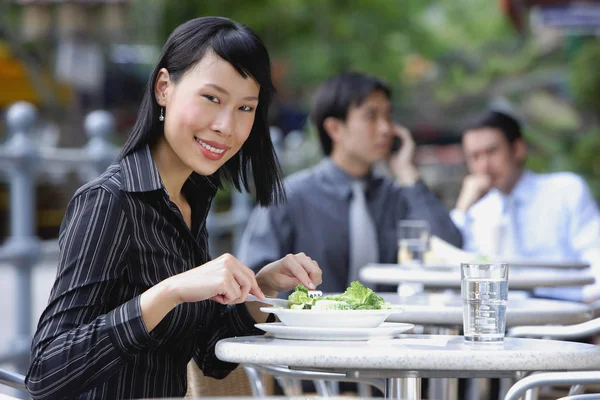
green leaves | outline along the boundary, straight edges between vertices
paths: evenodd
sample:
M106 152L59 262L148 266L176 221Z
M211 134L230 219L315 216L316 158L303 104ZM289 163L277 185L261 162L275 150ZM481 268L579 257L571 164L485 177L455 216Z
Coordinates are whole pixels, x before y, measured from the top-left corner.
M296 286L296 287L294 292L288 296L288 300L291 305L300 305L304 306L307 305L311 306L314 304L313 300L308 295L308 289L304 285L300 284Z
M597 40L593 40L586 43L579 49L572 64L570 74L570 87L576 99L582 106L600 116L600 69L598 66L600 63L600 44Z
M297 309L345 310L373 310L386 309L390 308L389 304L381 297L376 294L373 290L364 286L358 281L354 281L342 295L333 295L312 299L308 297L308 289L301 284L297 285L294 292L288 298L292 308Z
M371 289L364 286L358 281L354 281L341 296L338 296L339 299L348 302L352 309L379 309L386 308L386 302Z

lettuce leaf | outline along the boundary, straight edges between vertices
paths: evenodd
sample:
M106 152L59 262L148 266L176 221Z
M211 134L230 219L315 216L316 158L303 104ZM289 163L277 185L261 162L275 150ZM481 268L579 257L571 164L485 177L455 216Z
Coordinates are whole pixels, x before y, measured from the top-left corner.
M308 295L308 290L303 284L298 284L295 289L293 293L288 296L288 302L290 303L290 307L292 305L304 306L301 308L311 308L314 304L314 299L311 299Z
M346 291L339 295L332 295L323 297L311 298L308 295L308 289L301 284L297 285L294 292L289 295L288 299L290 306L294 305L294 308L309 309L314 308L319 301L328 300L321 306L315 307L318 309L335 309L370 310L389 309L390 305L380 296L376 294L373 290L364 286L358 281L353 281Z

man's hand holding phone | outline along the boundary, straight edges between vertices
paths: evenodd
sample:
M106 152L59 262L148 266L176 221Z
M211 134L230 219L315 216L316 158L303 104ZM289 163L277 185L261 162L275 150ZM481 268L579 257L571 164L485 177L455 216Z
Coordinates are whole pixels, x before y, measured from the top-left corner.
M394 141L400 144L400 148L396 152L393 147L389 162L391 171L397 180L404 186L410 186L417 182L419 178L419 173L414 163L414 158L416 145L409 130L401 125L394 125L393 133L395 136Z

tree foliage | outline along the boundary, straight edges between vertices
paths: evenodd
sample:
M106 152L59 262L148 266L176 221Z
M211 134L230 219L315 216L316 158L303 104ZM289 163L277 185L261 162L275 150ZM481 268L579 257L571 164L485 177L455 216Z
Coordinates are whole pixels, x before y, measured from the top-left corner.
M588 110L593 112L600 117L600 42L597 40L590 40L579 49L571 66L570 75L570 85L575 98L581 106Z
M524 117L529 140L533 147L531 156L532 164L540 171L566 167L582 173L598 167L577 162L573 158L589 159L579 151L567 152L568 142L577 137L594 135L590 125L575 107L575 102L597 113L600 102L600 74L597 66L600 62L600 46L597 39L573 53L559 42L550 46L534 34L522 36L511 26L498 1L484 0L267 0L230 0L208 1L186 0L153 0L162 6L162 17L157 40L163 42L171 31L184 20L203 15L222 15L249 25L263 38L275 62L282 70L283 81L278 82L289 94L298 107L307 108L307 97L318 83L335 73L346 70L357 70L372 73L385 79L394 87L398 117L409 126L425 124L447 131L459 132L463 124L498 97L507 98ZM145 7L147 0L137 0L137 7ZM561 112L543 112L548 106ZM573 54L577 57L570 63Z
M394 84L401 84L407 56L418 55L427 59L435 59L449 53L475 51L489 45L490 38L501 38L514 35L507 27L496 4L479 0L454 1L414 0L395 1L385 0L340 0L318 1L294 0L256 0L251 2L236 0L222 0L214 2L200 2L193 0L180 0L164 2L164 23L162 29L162 40L181 22L192 17L204 15L223 15L249 25L260 34L275 57L288 60L293 67L292 78L294 83L309 84L315 83L334 73L351 68L371 72L387 79Z

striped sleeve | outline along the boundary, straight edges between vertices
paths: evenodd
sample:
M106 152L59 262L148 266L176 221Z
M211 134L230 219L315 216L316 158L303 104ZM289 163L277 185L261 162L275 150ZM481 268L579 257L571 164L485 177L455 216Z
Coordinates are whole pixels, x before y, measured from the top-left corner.
M236 368L238 364L231 363L219 360L216 356L215 351L216 345L219 340L230 337L256 335L264 335L265 332L253 326L256 322L249 313L244 303L233 306L226 306L210 301L215 317L207 328L203 330L197 340L199 345L195 354L194 359L200 369L203 371L204 375L219 379L225 378L228 374ZM273 314L270 314L266 322L274 322L275 318Z
M27 388L34 399L61 398L86 391L107 379L121 368L128 359L152 343L154 339L147 333L142 319L138 296L119 306L111 304L111 293L118 288L118 282L127 264L126 256L129 240L127 221L118 197L100 186L82 192L76 195L69 204L59 237L59 243L61 248L57 276L48 305L41 317L32 345L32 360L26 379Z

